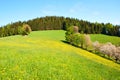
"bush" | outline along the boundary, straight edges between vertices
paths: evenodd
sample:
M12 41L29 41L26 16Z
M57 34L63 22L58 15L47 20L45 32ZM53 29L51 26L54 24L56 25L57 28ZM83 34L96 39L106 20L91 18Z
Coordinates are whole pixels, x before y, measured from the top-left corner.
M26 35L30 34L31 30L32 31L30 26L27 24L23 24L22 31L21 31L23 36Z
M74 26L73 25L74 33L79 33L79 30L78 26Z
M97 51L103 54L105 55L103 56L107 55L109 59L110 58L111 58L116 61L120 61L120 47L117 47L111 43L110 42L103 45L96 41L96 42L93 43L93 48L94 46L95 51Z
M112 57L116 52L116 46L112 45L112 43L108 43L100 47L99 51L104 54L109 55L107 56Z
M66 36L64 37L66 37L66 41L73 45L77 46L78 47L84 48L84 44L86 47L87 50L87 47L91 45L91 40L89 35L80 34L78 31L79 31L78 27L76 26L72 26L68 28L66 32Z
M72 26L68 28L65 34L67 35L65 35L66 41L70 43L71 41L72 34L74 33L73 28Z
M87 34L84 35L85 39L85 44L86 50L90 45L91 47L92 42L90 36Z
M74 36L70 39L72 39L72 44L78 47L80 47L80 35L81 34L77 33L72 35Z
M84 48L85 41L85 37L84 34L80 34L80 42L81 48Z
M99 42L97 41L93 43L92 42L93 47L96 53L96 51L99 51L100 46L101 46Z
M116 54L115 52L114 57L116 61L120 61L120 47L117 47L116 50Z

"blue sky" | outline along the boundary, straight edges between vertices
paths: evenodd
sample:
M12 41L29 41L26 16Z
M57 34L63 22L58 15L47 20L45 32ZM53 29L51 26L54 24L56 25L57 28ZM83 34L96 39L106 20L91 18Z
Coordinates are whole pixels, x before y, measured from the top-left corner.
M71 17L86 20L92 22L102 22L107 23L109 22L113 24L120 24L120 0L0 0L0 26L2 26L12 22L20 21L24 21L38 17L49 16L60 16Z

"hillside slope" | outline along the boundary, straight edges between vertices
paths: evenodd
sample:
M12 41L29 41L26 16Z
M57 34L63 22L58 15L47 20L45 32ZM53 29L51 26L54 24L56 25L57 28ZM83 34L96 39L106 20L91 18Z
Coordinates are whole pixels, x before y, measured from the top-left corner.
M108 60L91 53L86 51L79 48L77 48L63 42L65 34L64 36L65 31L59 30L57 31L39 31L33 32L28 36L14 36L2 38L0 38L0 80L10 80L8 79L17 80L43 80L120 80L120 65Z
M93 42L98 41L101 43L105 43L110 42L115 45L120 45L120 37L112 36L105 35L101 34L91 34L90 37L91 35L91 39Z

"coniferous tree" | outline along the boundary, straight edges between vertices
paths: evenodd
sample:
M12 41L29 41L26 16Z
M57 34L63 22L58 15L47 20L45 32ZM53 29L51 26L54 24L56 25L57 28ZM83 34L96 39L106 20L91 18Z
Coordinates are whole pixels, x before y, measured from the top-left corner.
M2 27L4 27L4 31L1 27L0 32L0 33L3 32L5 33L1 34L1 36L6 36L15 35L19 34L19 26L22 26L24 24L28 24L30 26L33 31L44 30L66 30L71 26L78 26L79 28L79 32L90 34L101 34L99 33L110 35L116 36L120 36L119 25L113 25L109 23L108 24L100 23L91 23L87 21L81 20L75 18L65 17L50 16L46 16L46 17L37 18L26 21L20 22L22 21L14 22L16 23L11 23L5 26Z

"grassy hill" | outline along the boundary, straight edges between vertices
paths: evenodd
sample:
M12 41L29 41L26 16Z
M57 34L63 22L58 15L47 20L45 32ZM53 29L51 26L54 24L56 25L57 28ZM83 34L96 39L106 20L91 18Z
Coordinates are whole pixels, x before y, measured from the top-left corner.
M86 51L79 48L74 47L61 41L64 40L64 34L65 32L61 30L57 30L59 31L39 31L33 32L28 36L14 36L2 38L0 38L0 80L120 80L120 65L108 60L91 53Z
M112 36L105 35L101 34L92 34L90 35L93 42L96 41L100 41L98 42L102 43L110 42L115 45L120 45L120 37Z

